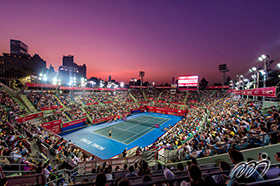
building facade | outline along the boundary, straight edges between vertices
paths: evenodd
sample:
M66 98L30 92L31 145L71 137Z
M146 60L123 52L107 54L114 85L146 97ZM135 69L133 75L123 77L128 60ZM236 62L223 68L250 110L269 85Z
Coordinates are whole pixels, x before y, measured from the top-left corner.
M14 77L20 77L28 75L35 75L43 71L45 71L46 67L46 61L45 61L37 54L36 54L32 56L26 52L28 52L28 46L22 42L17 40L11 40L11 47L10 45L11 50L10 53L3 53L3 56L0 56L0 75L4 75L9 76L14 74Z
M28 54L28 46L26 44L19 40L15 40L11 39L10 42L10 54L13 54L11 55L16 54L16 55L19 54Z
M85 64L81 65L77 65L74 61L74 56L70 55L66 56L63 56L62 63L61 67L60 65L58 71L60 79L62 80L63 84L70 84L71 80L75 78L75 83L79 84L78 80L79 81L82 78L86 78L86 70L87 68Z

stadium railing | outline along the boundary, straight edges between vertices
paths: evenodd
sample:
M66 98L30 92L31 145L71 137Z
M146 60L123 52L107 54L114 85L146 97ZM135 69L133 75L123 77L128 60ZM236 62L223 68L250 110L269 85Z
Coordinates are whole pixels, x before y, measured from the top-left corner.
M106 163L106 166L111 165L113 169L117 166L123 166L124 164L131 165L135 165L133 164L141 160L141 156L135 156L133 157L126 157L115 159L100 160L96 161L96 160L91 161L79 162L78 165L78 173L79 175L84 174L91 173L93 168L97 169L97 167L101 165L101 166Z

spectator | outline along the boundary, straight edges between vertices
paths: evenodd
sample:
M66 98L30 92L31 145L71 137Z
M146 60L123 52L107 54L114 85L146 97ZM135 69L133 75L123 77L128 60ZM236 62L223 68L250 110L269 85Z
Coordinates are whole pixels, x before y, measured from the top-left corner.
M188 170L188 174L190 177L190 181L188 184L186 181L182 181L181 184L181 186L202 186L206 185L206 184L203 178L202 177L202 173L198 166L196 165L191 165Z
M129 177L136 177L137 175L134 171L134 167L133 166L129 166L129 172L130 173L126 174L127 179Z
M101 173L97 175L95 183L96 183L96 186L105 186L107 181L106 176L104 173Z

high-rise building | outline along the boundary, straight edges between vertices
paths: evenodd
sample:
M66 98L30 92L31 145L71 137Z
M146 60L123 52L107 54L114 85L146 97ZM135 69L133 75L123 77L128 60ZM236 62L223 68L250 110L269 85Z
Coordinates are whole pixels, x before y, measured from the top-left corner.
M109 77L108 81L111 82L111 75L109 75Z
M86 78L86 66L85 64L81 65L77 65L74 61L74 56L70 55L66 56L63 56L62 63L61 67L60 65L58 71L59 71L59 75L63 82L61 83L65 84L69 84L71 78L75 78L77 80L81 78ZM78 81L77 84L79 84Z
M19 40L15 40L11 39L10 42L10 54L28 54L28 46L26 44Z
M32 56L28 54L28 46L22 42L18 40L10 40L10 54L6 53L3 53L3 56L0 56L0 74L4 74L8 75L15 74L15 77L19 77L21 76L35 74L33 75L38 74L46 69L46 61L45 61L37 54L36 54Z

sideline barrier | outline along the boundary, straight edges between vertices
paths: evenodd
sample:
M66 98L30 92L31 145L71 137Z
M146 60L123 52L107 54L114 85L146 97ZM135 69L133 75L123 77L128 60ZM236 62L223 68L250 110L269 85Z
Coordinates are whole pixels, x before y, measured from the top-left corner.
M50 107L44 107L40 108L41 111L54 110L58 109L62 109L64 107L62 106L52 106Z
M85 123L87 119L85 118L81 119L80 119L73 121L72 121L65 123L62 124L61 132L62 132L72 129L80 127L84 125L85 125Z
M41 126L47 129L52 132L56 133L56 134L61 132L61 127L62 121L60 120L55 120L53 121L41 124Z
M152 106L144 106L146 107L148 111L157 113L166 114L181 116L187 116L185 115L189 112L186 110L175 109L169 108L156 107Z
M44 113L43 115L43 112L39 113L37 113L26 116L16 119L17 122L21 123L34 119L39 117L43 117Z
M127 164L129 168L129 165L134 165L134 163L139 161L141 160L141 156L136 156L132 157L127 157L116 159L111 159L96 161L95 160L91 161L79 162L78 165L78 175L91 173L93 168L97 169L98 166L103 164L106 163L106 166L111 165L113 170L117 167L115 166L120 166L120 167L124 165L125 164Z
M18 186L35 185L45 185L45 176L42 174L31 174L33 175L20 176L8 177L8 182L7 186Z

